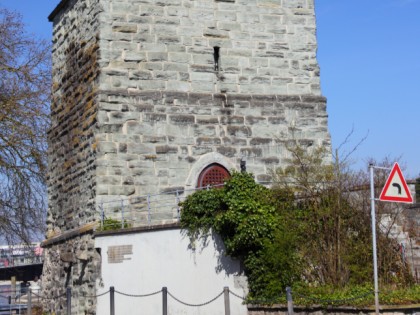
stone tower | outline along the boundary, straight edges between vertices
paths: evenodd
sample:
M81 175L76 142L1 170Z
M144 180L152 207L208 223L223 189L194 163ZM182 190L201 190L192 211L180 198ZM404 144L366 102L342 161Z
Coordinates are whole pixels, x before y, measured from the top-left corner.
M331 146L327 126L326 99L321 95L319 69L316 57L317 44L314 0L62 0L48 18L53 24L53 100L51 108L52 124L49 134L49 208L43 283L44 294L51 297L63 294L66 286L73 286L75 312L95 313L95 299L81 297L95 294L95 283L100 272L99 254L94 247L94 222L100 218L102 203L118 200L130 203L130 198L173 191L182 192L207 181L205 171L222 172L240 168L241 161L246 161L246 170L253 173L258 181L269 181L269 169L283 164L288 155L283 144L293 137L309 146L313 144ZM47 309L58 311L65 301L58 298L47 302ZM176 218L176 213L169 211L160 219L168 221ZM147 224L140 215L136 224Z

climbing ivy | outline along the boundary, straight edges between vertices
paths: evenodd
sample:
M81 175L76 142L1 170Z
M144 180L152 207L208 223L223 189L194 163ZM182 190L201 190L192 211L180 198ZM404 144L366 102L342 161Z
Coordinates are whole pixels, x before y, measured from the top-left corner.
M181 224L192 240L196 240L200 234L207 233L211 229L218 233L224 242L227 254L242 261L249 283L250 297L262 297L271 298L278 295L278 289L292 283L299 275L299 260L295 250L297 238L293 231L289 230L276 208L276 202L271 191L255 182L252 175L248 173L233 172L231 177L222 188L212 189L200 191L188 197L182 204Z

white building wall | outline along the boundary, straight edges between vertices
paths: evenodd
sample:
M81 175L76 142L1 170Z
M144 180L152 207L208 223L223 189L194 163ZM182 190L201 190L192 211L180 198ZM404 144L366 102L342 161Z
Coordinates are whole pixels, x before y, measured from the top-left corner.
M245 278L240 275L240 263L225 256L222 242L216 234L208 237L203 247L201 242L197 242L196 249L192 248L189 238L179 228L175 229L144 231L130 234L108 235L100 235L95 238L95 247L101 249L102 262L101 267L101 278L97 283L97 295L106 292L112 286L119 292L135 295L141 295L155 292L167 287L169 293L181 301L191 304L200 304L211 300L221 293L224 287L229 287L230 291L240 296L245 296L247 291ZM162 314L162 293L147 297L129 297L115 292L115 314ZM168 314L175 315L179 314L204 315L225 315L223 295L208 305L197 307L182 305L168 294ZM230 310L232 315L247 315L247 306L242 304L243 300L230 293ZM110 295L107 294L97 299L97 315L109 315L110 307Z

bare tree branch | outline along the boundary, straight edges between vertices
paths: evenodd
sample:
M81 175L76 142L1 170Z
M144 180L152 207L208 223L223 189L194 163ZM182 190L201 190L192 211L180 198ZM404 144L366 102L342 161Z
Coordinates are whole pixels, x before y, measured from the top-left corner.
M38 40L31 35L26 33L21 18L17 13L0 8L0 232L3 237L0 241L17 242L28 242L40 237L44 231L45 213L45 203L46 141L46 131L49 125L50 72L50 46L44 41Z

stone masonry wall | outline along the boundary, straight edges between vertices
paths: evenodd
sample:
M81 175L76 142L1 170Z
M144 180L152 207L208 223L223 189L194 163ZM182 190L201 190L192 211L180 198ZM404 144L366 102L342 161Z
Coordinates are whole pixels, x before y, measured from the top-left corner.
M95 161L94 136L97 112L97 106L98 50L97 39L98 27L96 16L99 11L98 1L67 1L58 15L54 16L53 45L53 79L51 113L52 126L49 131L49 176L48 180L49 208L47 222L47 241L70 230L75 229L94 220L95 203ZM86 310L91 313L95 310L95 300L76 298L84 294L94 295L95 289L95 254L92 237L88 234L70 239L65 242L51 243L46 247L43 275L43 295L48 297L44 306L44 311L54 311L59 315L65 307L65 299L54 298L64 293L68 285L74 290L74 314L80 314Z
M100 41L100 100L98 116L98 183L97 203L135 196L196 187L193 178L197 178L200 169L196 167L200 160L215 161L218 153L229 167L238 167L241 159L247 160L247 169L255 174L258 180L269 181L269 169L282 164L287 156L284 143L294 137L309 145L330 145L327 127L326 100L320 96L319 69L316 59L316 27L313 0L232 0L114 1L103 1L104 13L100 15L101 25ZM219 48L217 70L215 66L215 48Z
M140 1L124 0L108 0L102 2L105 11L101 16L101 34L100 38L102 70L100 90L126 89L130 91L147 90L160 90L189 92L259 94L309 94L320 95L319 67L316 58L316 27L313 0L144 0ZM219 47L219 69L215 71L214 47Z

